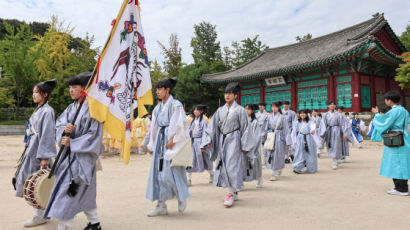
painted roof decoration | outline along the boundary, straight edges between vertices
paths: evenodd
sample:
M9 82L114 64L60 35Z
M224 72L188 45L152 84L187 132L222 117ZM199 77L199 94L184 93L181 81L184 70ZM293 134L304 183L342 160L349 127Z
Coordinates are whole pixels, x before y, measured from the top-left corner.
M279 47L266 49L257 56L246 63L236 68L229 71L219 73L202 75L201 82L212 83L225 83L233 81L254 79L287 74L298 72L317 67L333 65L342 61L348 61L360 56L364 57L368 57L388 65L396 65L401 62L398 55L387 49L378 39L376 35L383 27L402 52L407 51L394 33L382 14L376 13L371 19L336 32L319 37L303 42L293 44Z

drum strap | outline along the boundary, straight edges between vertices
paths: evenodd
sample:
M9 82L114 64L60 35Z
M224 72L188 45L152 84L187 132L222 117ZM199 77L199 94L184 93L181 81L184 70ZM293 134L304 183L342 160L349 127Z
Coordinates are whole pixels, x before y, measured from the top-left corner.
M15 173L13 178L12 179L12 183L15 190L16 190L16 188L17 176L26 157L26 151L29 145L31 138L34 135L32 134L31 134L27 137L28 139L23 152L20 157L18 161L18 167Z

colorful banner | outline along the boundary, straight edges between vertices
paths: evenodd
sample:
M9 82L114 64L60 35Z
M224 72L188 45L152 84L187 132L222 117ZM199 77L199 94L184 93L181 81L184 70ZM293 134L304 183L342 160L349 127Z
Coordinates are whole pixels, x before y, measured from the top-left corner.
M131 125L134 109L138 107L138 114L140 117L148 113L147 112L144 105L153 105L153 97L147 53L145 46L145 38L142 29L140 14L140 8L138 0L125 0L117 17L113 22L110 36L98 61L96 68L96 74L92 83L88 91L88 99L90 110L90 115L100 122L104 122L104 130L108 132L110 136L122 142L122 147L121 156L126 164L129 164L131 141Z

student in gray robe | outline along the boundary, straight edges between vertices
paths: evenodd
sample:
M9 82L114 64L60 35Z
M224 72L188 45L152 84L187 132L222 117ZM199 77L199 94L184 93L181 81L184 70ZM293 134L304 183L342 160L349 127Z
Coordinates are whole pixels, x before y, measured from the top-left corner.
M343 130L347 130L347 141L343 142L342 147L342 157L339 161L338 159L338 163L346 163L346 157L350 155L349 148L349 142L352 143L353 143L353 138L351 128L351 122L349 118L349 114L348 112L344 113L343 110L346 109L342 106L337 106L339 107L336 107L337 112L341 114L343 117L345 122L342 128Z
M60 148L65 145L65 149L60 159L56 164L55 174L56 178L44 216L47 218L53 218L58 219L58 230L62 230L69 229L72 225L74 218L77 213L84 212L89 222L84 230L101 230L101 228L97 213L96 195L97 191L96 175L97 167L97 159L104 149L102 142L102 137L103 133L102 124L90 117L89 108L87 100L84 101L74 125L71 123L79 106L80 101L88 81L92 73L82 73L69 79L69 89L71 98L76 101L69 105L59 117L56 122L56 138Z
M208 127L208 123L204 117L206 110L207 106L203 105L196 105L193 110L194 118L191 122L189 127L192 146L193 160L192 167L187 167L187 172L188 186L192 185L192 172L197 173L201 172L208 171L210 178L208 183L212 183L214 174L213 171L213 163L210 158L210 154L209 150L206 145L202 143L205 138L205 132Z
M261 127L265 127L264 126L267 121L268 116L269 114L266 110L266 103L264 102L260 102L258 108L259 106L259 111L257 112L255 112L256 118L258 122Z
M246 146L250 146L246 148L251 150L244 156L243 167L244 168L243 175L244 181L250 181L257 180L256 188L262 188L263 185L262 168L261 152L260 150L262 147L261 142L262 144L261 133L261 128L257 119L255 113L259 106L255 104L247 104L245 107L248 117L248 125L246 130L242 138L242 143Z
M343 152L343 145L347 140L347 136L348 132L345 128L345 119L342 114L339 113L335 110L336 104L334 101L327 101L329 111L323 115L320 126L319 131L319 136L325 140L328 154L328 157L333 159L332 168L334 169L338 169L338 160L342 159L343 155L342 150Z
M300 110L300 118L293 123L292 134L292 144L295 150L295 154L294 159L292 163L292 167L295 173L299 174L304 173L315 173L317 170L317 157L315 137L316 124L311 120L309 119L307 110Z
M290 133L292 130L292 126L294 121L297 120L296 112L292 111L289 107L290 107L290 102L288 101L283 101L282 106L283 104L282 114L286 119L288 123L288 128ZM287 148L285 158L285 163L290 163L294 156L294 150L291 146L289 147L285 147Z
M238 190L242 189L243 181L243 152L250 151L241 143L241 139L247 127L247 115L244 108L235 102L235 98L237 98L240 88L239 83L234 82L229 84L226 86L224 96L226 104L218 109L213 116L208 127L207 134L207 140L203 143L210 145L214 151L212 153L211 160L216 160L216 167L214 175L214 186L228 188L228 193L224 201L225 207L231 207L238 198Z
M266 110L266 103L264 102L260 102L259 105L259 110L256 114L256 117L260 126L261 130L260 135L261 140L263 140L263 136L264 136L262 131L266 124L268 120L269 113ZM262 142L264 141L261 141L261 145L262 145L260 149L261 153L259 154L262 156L265 154L263 149L263 145ZM264 160L264 158L261 159ZM264 162L263 164L265 164Z
M26 148L18 167L15 178L16 179L15 188L17 197L23 197L24 183L28 177L39 170L48 168L50 159L56 155L55 134L55 117L53 108L48 103L52 91L56 85L56 80L54 79L49 81L41 82L34 86L33 91L33 102L38 105L27 122L26 129ZM39 209L34 208L34 216L24 223L24 227L32 227L46 223L48 221L43 218L44 211Z
M310 119L315 125L315 129L316 131L314 135L318 137L319 137L318 132L320 125L321 121L321 117L319 115L319 111L317 109L313 109L311 115ZM323 145L322 143L318 143L317 148L317 155L320 159L321 149L323 149Z
M189 140L189 131L184 109L182 103L174 98L170 93L176 84L176 80L168 78L157 82L156 91L157 96L162 102L156 105L152 114L153 117L151 125L150 138L147 148L149 153L153 155L149 175L146 193L146 198L152 202L157 201L157 205L154 209L147 213L147 216L152 217L164 215L168 214L166 202L176 197L178 201L178 211L182 213L186 209L187 201L190 195L188 189L186 173L185 167L179 166L175 166L171 167L171 160L165 160L167 152L175 150L185 139Z
M273 150L265 150L265 163L267 168L272 170L272 175L269 181L276 181L281 174L282 170L285 166L285 161L284 161L286 153L291 142L290 137L290 130L288 121L286 117L282 113L280 108L281 104L280 102L273 102L272 105L272 113L268 117L268 121L263 129L264 135L264 143L267 137L267 133L275 132L275 138Z

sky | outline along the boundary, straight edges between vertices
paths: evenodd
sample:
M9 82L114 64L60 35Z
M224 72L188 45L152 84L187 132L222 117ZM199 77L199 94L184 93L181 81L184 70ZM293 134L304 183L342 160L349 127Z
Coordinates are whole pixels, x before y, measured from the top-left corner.
M311 33L313 38L345 28L369 19L377 12L384 13L385 17L396 34L401 36L410 22L410 0L310 0L214 0L140 0L142 24L146 40L146 46L150 60L158 60L161 64L164 58L157 43L159 41L167 46L170 34L177 33L180 39L180 45L182 49L182 62L189 64L193 62L192 53L190 42L193 36L193 25L205 21L216 25L218 39L221 43L221 47L230 46L232 41L240 41L248 37L259 35L259 39L270 48L295 43L295 36ZM74 36L85 37L87 32L95 37L94 47L103 46L110 32L111 22L117 15L123 0L0 0L0 18L17 19L29 22L35 21L49 22L52 15L57 15L62 20L74 27Z

